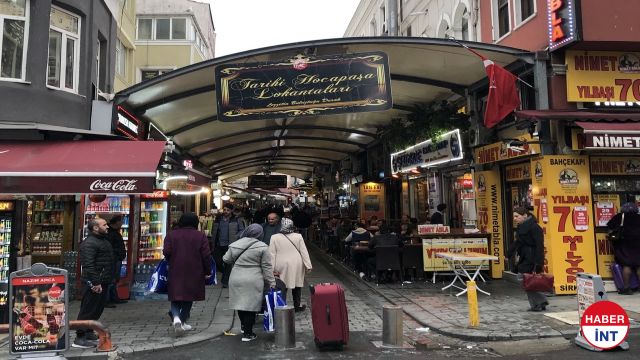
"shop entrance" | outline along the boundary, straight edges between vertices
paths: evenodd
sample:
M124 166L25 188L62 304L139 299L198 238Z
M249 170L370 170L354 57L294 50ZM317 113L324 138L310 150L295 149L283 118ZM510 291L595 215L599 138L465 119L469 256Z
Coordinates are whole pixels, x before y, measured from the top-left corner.
M509 235L505 241L507 252L516 240L515 227L513 221L513 212L516 207L523 207L531 209L533 202L532 188L530 166L530 161L526 162L510 165L504 167L504 175L507 185L505 192L506 205L505 212L507 228L505 233ZM510 259L507 265L509 271L515 272L515 259Z

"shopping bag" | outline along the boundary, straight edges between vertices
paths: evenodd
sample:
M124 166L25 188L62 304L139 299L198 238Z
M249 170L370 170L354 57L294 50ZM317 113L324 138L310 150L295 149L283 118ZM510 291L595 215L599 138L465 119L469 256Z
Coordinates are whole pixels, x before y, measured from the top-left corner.
M149 280L147 287L147 292L153 292L159 294L166 294L168 291L168 263L164 258L156 267Z
M216 273L216 263L212 256L211 258L211 269L210 278L205 280L205 285L215 285L217 284Z
M523 278L523 287L525 291L548 292L552 292L554 288L553 286L554 282L554 276L550 274L534 273L524 273Z
M264 331L269 332L275 331L275 307L280 306L285 306L286 303L282 297L280 290L270 289L268 293L264 296L267 304L266 309L264 313L264 319L263 323Z

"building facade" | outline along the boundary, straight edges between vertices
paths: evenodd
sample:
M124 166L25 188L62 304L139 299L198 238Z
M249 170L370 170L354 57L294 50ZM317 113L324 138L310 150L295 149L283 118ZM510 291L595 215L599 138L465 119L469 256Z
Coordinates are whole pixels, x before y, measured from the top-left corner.
M215 30L211 14L211 9L209 4L188 0L167 1L151 0L136 0L136 29L134 61L134 75L136 83L152 78L178 68L213 58L215 54Z
M78 129L90 130L93 100L98 99L98 92L112 93L114 89L114 48L117 36L117 28L115 20L105 1L46 1L23 0L19 1L0 1L0 26L3 31L0 78L0 108L0 122L6 125L0 135L3 140L21 138L5 124L10 124L12 129L23 129L29 124L43 124ZM36 133L22 136L41 136Z

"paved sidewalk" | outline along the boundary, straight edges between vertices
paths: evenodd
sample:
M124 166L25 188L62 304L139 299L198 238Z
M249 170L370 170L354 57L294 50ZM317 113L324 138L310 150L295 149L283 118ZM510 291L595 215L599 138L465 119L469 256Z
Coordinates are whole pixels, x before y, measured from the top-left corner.
M423 326L444 335L468 341L481 342L559 337L574 338L579 328L576 296L550 296L546 312L528 312L529 306L526 295L519 285L502 280L494 280L488 279L486 283L477 283L482 289L491 292L491 297L478 292L480 323L478 327L473 328L468 325L468 304L466 294L456 298L457 289L440 290L453 279L449 276L439 276L435 285L431 281L431 277L404 284L396 283L377 285L373 282L362 281L353 271L340 262L334 259L343 272L347 273L376 292L389 302L403 307L404 312ZM626 309L632 321L632 328L640 328L640 293L630 296L623 296L616 293L607 293L609 300L616 302ZM563 321L556 318L573 320Z

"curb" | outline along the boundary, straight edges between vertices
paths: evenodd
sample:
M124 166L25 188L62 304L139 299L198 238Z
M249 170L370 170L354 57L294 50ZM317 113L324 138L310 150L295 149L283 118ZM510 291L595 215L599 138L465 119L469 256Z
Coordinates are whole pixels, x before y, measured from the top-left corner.
M402 307L405 314L424 327L428 327L435 332L446 336L468 341L478 342L499 341L508 341L562 337L566 338L576 336L577 330L563 333L554 330L546 333L538 334L518 334L520 333L508 334L494 330L488 331L483 331L487 334L481 335L477 334L478 330L459 327L455 327L450 324L437 319L433 319L426 320L415 311L407 308L406 306L398 305ZM329 255L316 244L310 242L309 245L314 247L324 259L338 265L341 269L343 273L347 273L361 283L366 285L370 289L390 303L397 306L398 304L379 290L377 286L363 280L356 274L338 259ZM423 311L431 315L427 310L421 310Z

